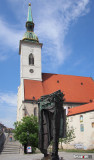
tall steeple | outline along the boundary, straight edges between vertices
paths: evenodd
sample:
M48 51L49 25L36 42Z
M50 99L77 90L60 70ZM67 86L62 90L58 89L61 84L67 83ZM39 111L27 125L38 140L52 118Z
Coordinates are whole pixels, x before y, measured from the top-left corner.
M28 11L28 15L26 25L27 31L32 31L33 33L34 29L34 25L32 15L31 8L31 4L29 3Z
M21 81L23 84L21 85L24 85L24 79L35 80L41 81L42 80L41 63L41 53L42 43L39 43L39 42L38 38L34 32L34 24L32 16L31 8L31 4L29 4L28 9L28 14L26 24L26 31L23 38L20 42L19 54L21 55L21 68L20 66L21 70L20 72L21 74ZM23 87L24 89L24 86Z
M31 3L29 3L28 14L27 21L32 22L33 22L32 14L31 9L30 5L31 7Z
M42 70L41 55L42 43L39 43L38 38L35 34L34 31L34 24L32 16L31 8L31 4L29 4L28 9L28 14L26 24L26 31L22 40L21 39L19 45L20 63L20 83L21 83L19 88L18 95L18 100L17 119L18 121L22 119L25 114L24 109L25 107L31 115L33 110L34 106L33 104L31 108L31 101L30 104L25 101L26 100L25 93L26 91L25 82L28 83L30 82L31 84L32 82L36 83L36 81L42 81ZM32 92L30 89L30 93Z
M26 28L27 30L24 35L23 40L29 40L30 41L39 43L38 37L37 36L34 32L34 24L32 16L31 7L31 3L29 3L28 11L28 15L26 23Z

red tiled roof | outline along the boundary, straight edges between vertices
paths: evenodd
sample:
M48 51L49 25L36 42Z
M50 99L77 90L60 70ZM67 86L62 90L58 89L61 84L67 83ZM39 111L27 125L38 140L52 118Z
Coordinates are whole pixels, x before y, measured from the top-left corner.
M45 95L50 94L60 89L65 95L64 98L65 98L65 102L83 103L88 103L91 101L89 100L94 100L94 82L92 78L88 77L73 76L69 75L51 74L47 73L43 73L42 76L43 81L28 80L24 80L24 86L25 100L32 100L34 96L36 100L40 98L41 96Z
M91 103L90 103L83 105L72 108L68 110L68 116L74 115L86 112L93 111L94 111L94 102L93 102Z
M36 101L37 100L41 97L40 96L44 95L43 94L43 89L42 82L41 81L29 80L24 80L24 88L25 100L33 100L33 96L34 97Z

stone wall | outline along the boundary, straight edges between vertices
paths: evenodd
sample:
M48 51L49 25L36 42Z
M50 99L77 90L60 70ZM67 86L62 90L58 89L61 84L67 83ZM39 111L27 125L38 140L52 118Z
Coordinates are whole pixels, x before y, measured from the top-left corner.
M75 148L82 149L94 149L94 111L90 111L92 112L88 112L84 113L71 116L68 117L68 121L70 128L74 128L76 138L69 144L65 145L67 144L63 144L63 148L72 149L72 148L77 149ZM82 116L83 118L80 117Z
M0 136L0 154L3 148L4 142L5 144L6 137L4 133L3 132Z

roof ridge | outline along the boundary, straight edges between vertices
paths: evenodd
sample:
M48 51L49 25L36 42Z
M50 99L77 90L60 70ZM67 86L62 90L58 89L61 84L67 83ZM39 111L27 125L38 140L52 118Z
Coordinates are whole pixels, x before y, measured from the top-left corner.
M68 116L79 114L86 112L93 111L94 111L94 106L92 106L94 103L94 102L91 102L83 105L77 106L73 108L70 108L68 111ZM87 107L86 108L86 106L87 106Z
M92 77L83 76L75 75L71 75L63 74L51 73L44 73L44 72L41 74L46 74L57 75L70 76L79 77L90 78L94 81Z

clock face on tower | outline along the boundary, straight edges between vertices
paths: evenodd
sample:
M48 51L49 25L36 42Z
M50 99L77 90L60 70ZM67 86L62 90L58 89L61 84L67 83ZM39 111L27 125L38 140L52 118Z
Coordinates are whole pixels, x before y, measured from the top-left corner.
M30 69L29 72L32 73L35 71L32 69Z

